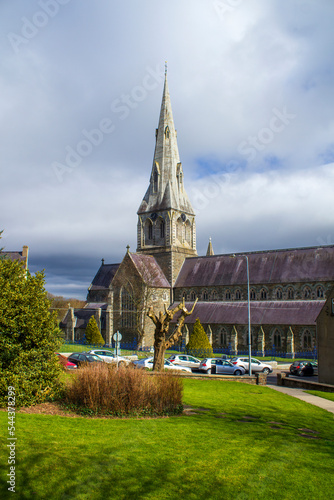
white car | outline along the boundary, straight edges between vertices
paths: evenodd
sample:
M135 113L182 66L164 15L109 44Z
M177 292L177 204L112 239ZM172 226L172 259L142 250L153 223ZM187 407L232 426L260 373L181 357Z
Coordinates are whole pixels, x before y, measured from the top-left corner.
M253 373L258 372L262 372L268 374L272 372L273 370L272 366L268 364L262 362L254 358L251 358L251 372ZM249 369L249 358L244 356L242 357L235 357L230 360L233 365L237 365L243 367L248 373Z
M132 364L133 364L135 368L140 368L145 369L143 368L149 369L153 369L153 362L154 358L152 357L134 361ZM164 367L165 369L178 370L179 370L191 373L192 372L190 368L183 366L174 365L174 364L167 360L165 360Z
M127 359L121 356L117 356L111 351L103 349L95 349L89 351L89 354L94 354L99 356L104 362L111 363L117 363L117 357L118 359L118 365L121 366L125 366L129 365L130 361Z
M173 355L168 358L168 360L174 364L195 369L198 369L200 365L201 361L198 359L190 355L180 354L182 355Z

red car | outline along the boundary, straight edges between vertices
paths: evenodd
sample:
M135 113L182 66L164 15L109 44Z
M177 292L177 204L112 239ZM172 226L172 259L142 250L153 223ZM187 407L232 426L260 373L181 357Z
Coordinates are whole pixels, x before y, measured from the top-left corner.
M60 354L61 353L56 353L56 354L58 357L60 363L63 367L65 369L69 370L73 369L77 369L77 365L69 361L68 361L67 357Z

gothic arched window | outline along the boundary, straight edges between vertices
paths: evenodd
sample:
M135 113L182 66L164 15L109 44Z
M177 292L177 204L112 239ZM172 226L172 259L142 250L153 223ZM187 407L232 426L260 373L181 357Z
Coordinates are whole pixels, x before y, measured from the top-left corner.
M135 307L134 302L129 292L124 288L122 288L121 295L121 325L124 327L133 327L135 324Z
M153 187L155 194L158 190L158 173L155 169L153 177Z
M323 298L324 296L324 290L322 286L318 286L316 290L317 298Z
M152 244L153 236L153 224L151 220L149 219L147 219L145 223L145 232L144 230L145 237L145 244Z
M161 218L160 225L160 238L164 238L165 236L165 221L162 219Z
M311 288L307 286L306 286L303 291L303 293L304 299L308 299L311 298Z
M168 125L167 125L165 129L165 133L166 139L169 139L170 133L170 131Z
M292 287L289 287L288 290L288 295L287 293L288 299L292 300L290 299L294 299L294 291Z
M191 243L191 225L189 220L187 220L185 224L185 240L189 245L190 247Z
M277 348L283 347L282 346L282 337L280 331L276 329L274 332L273 339L273 345Z
M235 292L235 299L237 300L241 300L241 292L238 288Z
M263 288L262 288L260 292L260 296L261 300L266 300L267 298L267 290Z
M276 299L280 300L281 298L282 300L283 294L282 289L280 288L279 287L276 291Z
M223 327L220 332L220 344L223 346L227 346L228 344L228 334L225 328Z
M255 289L252 288L250 291L250 300L256 300L256 293Z
M303 348L307 350L311 350L312 348L312 335L310 331L309 330L305 330L302 337L302 344Z

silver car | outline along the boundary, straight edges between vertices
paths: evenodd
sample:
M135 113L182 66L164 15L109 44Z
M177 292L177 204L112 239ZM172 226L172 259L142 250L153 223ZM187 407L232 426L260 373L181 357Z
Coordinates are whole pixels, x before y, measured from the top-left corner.
M199 369L200 371L204 371L209 374L220 374L240 376L245 374L245 370L242 366L233 365L230 361L220 358L205 358L201 363Z
M117 358L118 360L118 365L121 366L127 366L130 362L129 360L121 356L117 356L111 351L103 349L95 349L89 351L89 354L93 354L97 355L104 361L108 363L117 363Z
M272 372L273 370L272 366L268 364L262 362L254 358L251 358L251 371L252 373L261 372L268 374ZM244 368L248 373L249 369L249 358L247 357L236 357L231 360L231 362L235 365L240 366Z
M216 370L212 369L214 370L211 369L216 365L216 362L221 360L223 358L206 358L202 360L199 366L199 371L204 372L208 374L210 374Z

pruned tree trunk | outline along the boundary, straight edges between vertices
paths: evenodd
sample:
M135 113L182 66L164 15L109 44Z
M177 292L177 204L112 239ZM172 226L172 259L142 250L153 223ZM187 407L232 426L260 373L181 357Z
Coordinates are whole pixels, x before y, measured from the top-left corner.
M164 368L164 361L165 351L178 340L181 335L181 331L186 317L192 314L197 301L197 298L192 308L189 312L185 306L185 299L173 309L167 310L166 305L164 313L160 311L157 317L153 311L152 305L148 310L147 315L151 319L155 325L154 344L154 352L153 371L162 371ZM167 339L170 323L174 316L174 315L181 310L181 314L173 332Z

